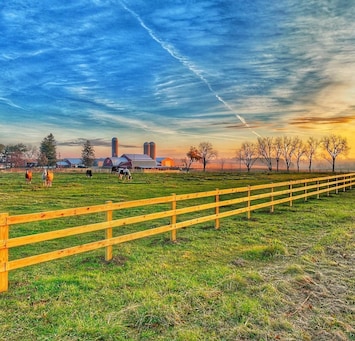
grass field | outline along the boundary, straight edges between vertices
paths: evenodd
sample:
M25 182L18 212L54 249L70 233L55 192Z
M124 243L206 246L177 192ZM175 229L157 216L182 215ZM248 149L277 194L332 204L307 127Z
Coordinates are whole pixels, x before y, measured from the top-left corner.
M177 243L170 242L169 235L161 235L114 246L114 260L105 263L104 249L12 271L9 277L9 291L0 294L0 340L253 340L355 340L354 311L355 296L354 265L355 189L295 203L292 208L287 205L276 206L273 215L267 209L253 212L250 221L243 215L222 219L220 230L215 230L212 222L178 231ZM56 173L53 188L42 187L40 173L35 173L32 184L26 184L23 173L0 173L0 212L7 212L12 215L83 206L101 204L108 200L115 202L169 195L243 186L317 176L321 174L249 174L243 173L133 174L133 182L120 182L115 175L96 172L91 180L80 173ZM66 240L57 241L59 247L66 247ZM42 227L25 226L31 232ZM13 256L19 256L22 250L15 250Z

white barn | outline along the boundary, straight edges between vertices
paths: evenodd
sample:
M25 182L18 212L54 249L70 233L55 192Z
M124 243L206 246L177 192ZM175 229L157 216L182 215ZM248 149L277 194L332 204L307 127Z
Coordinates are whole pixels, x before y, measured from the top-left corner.
M143 169L147 169L156 168L156 161L149 156L145 154L124 154L119 157L108 157L104 160L102 168L110 168L113 170L114 168Z

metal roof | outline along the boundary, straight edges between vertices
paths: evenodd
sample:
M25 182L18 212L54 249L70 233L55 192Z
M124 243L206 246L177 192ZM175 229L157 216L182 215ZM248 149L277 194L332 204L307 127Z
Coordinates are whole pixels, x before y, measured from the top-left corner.
M120 157L125 157L130 161L154 161L149 155L145 154L124 154Z
M154 160L149 156L145 154L124 154L120 157L109 157L105 159L104 163L104 167L118 167L143 168L155 168L156 166L156 161Z

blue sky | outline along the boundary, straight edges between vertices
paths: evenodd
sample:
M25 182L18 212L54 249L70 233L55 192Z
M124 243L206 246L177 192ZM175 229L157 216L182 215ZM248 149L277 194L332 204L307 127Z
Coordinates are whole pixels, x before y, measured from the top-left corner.
M249 1L241 0L136 0L100 0L52 1L10 0L0 4L0 144L23 143L36 146L51 132L58 143L58 150L63 157L80 156L83 140L91 140L98 156L110 156L111 137L118 137L120 153L142 153L144 142L155 141L158 156L173 156L183 158L191 145L197 146L200 142L211 142L221 157L233 157L242 142L256 140L258 136L298 136L305 140L311 136L320 137L334 133L347 137L351 147L351 156L355 156L355 1L343 0L284 0L280 1L258 0Z

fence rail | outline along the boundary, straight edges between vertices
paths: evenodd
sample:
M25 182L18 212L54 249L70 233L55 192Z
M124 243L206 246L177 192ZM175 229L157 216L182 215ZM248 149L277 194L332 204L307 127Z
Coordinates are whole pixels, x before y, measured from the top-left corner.
M346 174L258 185L237 188L219 189L204 192L165 196L154 198L115 203L110 202L100 205L74 208L12 216L7 213L0 214L0 292L8 291L8 277L9 271L36 264L102 248L105 248L105 258L108 262L113 257L112 246L121 243L168 232L172 241L177 240L177 230L198 224L213 221L216 229L220 229L220 219L244 213L250 218L252 211L270 207L270 212L273 212L276 205L287 203L292 206L294 201L314 197L318 198L325 193L329 196L331 192L337 193L341 190L345 191L352 188L355 183L355 173ZM105 231L104 235L101 239L92 242L12 260L9 259L9 249L61 238L86 234L96 231ZM40 233L10 238L10 229L14 225L88 215L97 213L105 213L104 221ZM114 232L117 228L161 219L166 222L166 217L170 221L160 226L115 236ZM163 210L136 215L114 219L114 213L120 212L134 208L155 207L163 205ZM214 200L207 202L198 200L207 198ZM193 216L201 212L205 212L205 215ZM183 206L178 208L178 203Z

